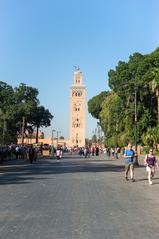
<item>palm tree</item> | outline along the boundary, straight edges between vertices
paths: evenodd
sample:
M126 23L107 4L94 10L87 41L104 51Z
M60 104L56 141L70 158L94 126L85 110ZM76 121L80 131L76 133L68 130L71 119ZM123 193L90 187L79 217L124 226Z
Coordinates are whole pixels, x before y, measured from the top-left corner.
M154 91L157 97L157 106L158 118L157 116L158 122L158 126L159 124L159 69L156 67L155 66L152 72L152 73L154 76L154 77L151 83L151 86L153 93Z
M141 137L144 144L149 146L150 147L156 148L159 140L159 127L150 128L152 127L148 128L147 132L142 135L142 137Z

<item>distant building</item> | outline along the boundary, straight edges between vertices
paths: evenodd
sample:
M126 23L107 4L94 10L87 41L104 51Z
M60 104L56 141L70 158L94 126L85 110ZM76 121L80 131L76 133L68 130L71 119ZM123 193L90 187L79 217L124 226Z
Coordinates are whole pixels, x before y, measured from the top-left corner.
M64 138L62 139L58 138L60 139L54 138L52 140L52 137L46 138L45 137L43 138L39 137L38 140L38 144L48 144L54 146L56 149L57 145L61 145L65 147L69 145L69 144L68 140L64 139ZM35 144L36 142L36 138L34 137L25 137L24 140L24 144ZM18 144L21 144L22 142L22 140L20 136L18 139Z

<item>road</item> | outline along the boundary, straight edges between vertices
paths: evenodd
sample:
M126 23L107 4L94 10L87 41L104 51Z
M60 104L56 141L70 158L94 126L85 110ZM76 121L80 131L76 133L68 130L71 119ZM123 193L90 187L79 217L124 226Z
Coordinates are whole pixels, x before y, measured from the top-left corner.
M141 166L135 169L136 182L126 182L123 176L123 164L122 160L110 160L104 156L95 157L87 159L72 155L66 155L59 164L55 159L40 159L38 163L31 165L23 161L16 161L12 163L8 163L0 166L0 238L5 239L104 239L159 239L159 171L156 172L153 186L148 185L145 168Z

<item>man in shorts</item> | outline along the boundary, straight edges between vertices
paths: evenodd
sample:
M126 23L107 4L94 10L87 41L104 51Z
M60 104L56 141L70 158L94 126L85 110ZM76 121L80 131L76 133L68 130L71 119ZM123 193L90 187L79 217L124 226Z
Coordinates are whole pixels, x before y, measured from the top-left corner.
M135 156L135 152L132 148L132 146L129 142L128 146L127 150L126 148L124 152L125 166L125 179L128 180L129 180L128 176L129 170L130 172L130 178L132 182L135 182L134 175L134 170Z

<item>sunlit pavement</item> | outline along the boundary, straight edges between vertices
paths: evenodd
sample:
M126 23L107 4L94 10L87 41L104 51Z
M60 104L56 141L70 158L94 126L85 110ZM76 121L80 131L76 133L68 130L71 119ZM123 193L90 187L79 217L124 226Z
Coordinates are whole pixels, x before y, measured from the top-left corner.
M131 181L125 182L123 174L123 164L122 160L109 159L104 155L85 159L79 156L67 155L59 162L54 159L42 159L32 165L25 161L15 161L8 164L0 165L0 238L9 239L93 239L113 239L117 238L126 239L159 239L159 171L157 170L152 186L148 185L145 169L142 165L142 158L140 161L140 167L135 169L135 174L136 182L132 183Z

